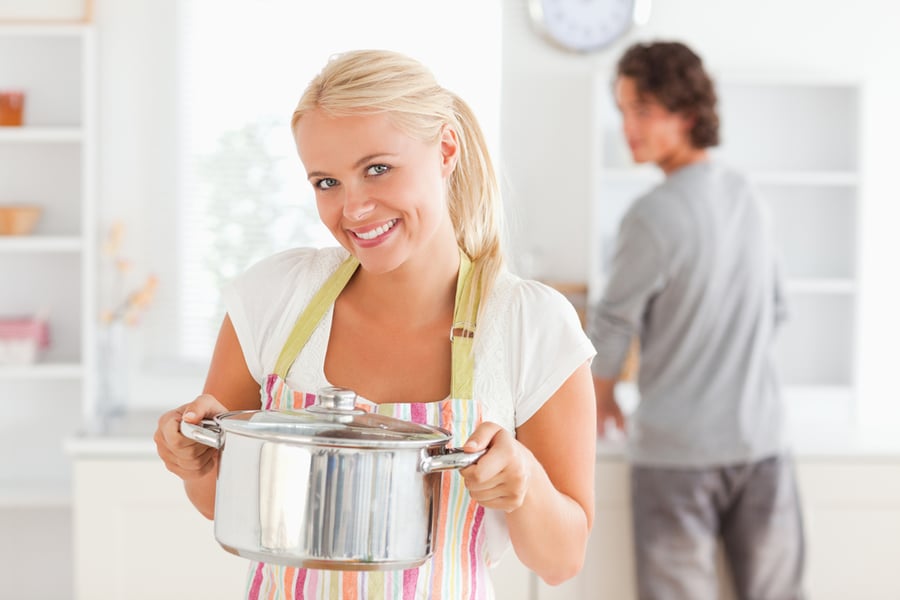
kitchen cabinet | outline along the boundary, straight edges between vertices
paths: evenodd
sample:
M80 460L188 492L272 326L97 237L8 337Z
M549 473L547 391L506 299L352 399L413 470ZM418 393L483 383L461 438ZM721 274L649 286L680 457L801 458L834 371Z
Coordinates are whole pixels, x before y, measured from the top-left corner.
M820 411L824 405L848 415L852 407L855 384L857 301L858 198L860 185L858 152L859 146L861 87L856 81L794 73L750 75L725 72L715 75L720 102L721 146L712 150L712 155L746 172L770 210L774 222L776 241L786 279L790 315L776 342L776 360L789 405L798 410ZM619 220L633 199L663 179L655 167L633 164L621 131L621 119L613 103L609 73L599 73L594 85L593 163L601 166L593 175L590 302L599 298L605 270L612 256Z
M94 131L94 32L91 24L4 24L0 25L0 88L25 91L24 125L0 127L0 204L37 204L43 209L35 231L29 235L0 237L0 317L45 315L49 323L50 347L32 364L0 364L0 454L6 458L0 463L0 539L30 539L16 560L39 565L46 557L34 535L45 535L34 523L53 523L45 541L69 539L71 463L63 448L63 440L80 427L91 410L93 360L92 333L95 318ZM18 598L65 597L71 585L63 576L38 590L18 589L22 578L13 578L7 591Z
M140 600L212 598L243 599L249 562L223 550L214 539L213 523L202 516L189 504L180 480L167 471L145 439L126 444L118 457L76 449L74 497L75 599L80 600ZM492 571L498 600L527 600L534 578L519 562L511 550Z
M74 506L75 598L83 600L181 598L239 598L244 586L247 562L222 550L214 540L212 523L198 514L187 501L180 481L166 470L156 456L148 434L137 438L72 440L71 449L75 464ZM807 546L806 591L815 600L843 600L847 598L900 598L900 580L896 576L896 556L900 555L900 447L895 441L882 445L838 443L826 435L816 450L807 449L796 456L797 477L804 514ZM558 586L548 586L526 569L511 550L491 572L499 600L592 600L596 598L635 599L628 468L620 449L600 446L596 468L595 523L588 545L585 566L578 576ZM720 560L721 599L733 600L725 568Z
M811 455L798 458L796 466L805 523L807 550L805 592L817 600L842 600L848 598L900 598L900 581L896 576L895 558L900 548L900 457L879 455L835 456ZM609 456L598 459L595 527L590 540L585 568L576 579L553 588L539 583L537 596L541 600L565 600L597 598L635 599L632 552L633 542L630 526L629 478L627 464L619 458ZM720 559L720 599L734 599L723 563Z

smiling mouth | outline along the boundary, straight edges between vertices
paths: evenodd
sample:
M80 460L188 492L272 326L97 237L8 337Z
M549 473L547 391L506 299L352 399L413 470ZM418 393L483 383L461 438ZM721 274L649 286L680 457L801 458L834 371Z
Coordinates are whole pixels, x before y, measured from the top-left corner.
M357 232L351 231L355 237L364 240L372 240L386 233L394 227L398 221L398 219L391 219L391 220L380 226L365 232Z

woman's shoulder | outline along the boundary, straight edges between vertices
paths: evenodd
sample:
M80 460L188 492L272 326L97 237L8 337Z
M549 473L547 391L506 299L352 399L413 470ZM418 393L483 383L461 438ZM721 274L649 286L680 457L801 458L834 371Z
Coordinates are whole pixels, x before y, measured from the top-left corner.
M549 309L571 306L565 296L551 286L536 280L522 278L507 270L503 270L499 273L488 297L488 306L504 312L516 307L529 311Z
M507 270L503 270L498 275L486 300L482 315L485 321L498 324L504 328L513 327L521 327L525 321L530 328L557 327L561 321L575 324L579 323L576 311L571 303L564 295L552 287L539 281L520 277Z
M304 247L285 250L269 256L255 263L242 273L236 279L255 287L262 285L277 285L290 282L292 285L301 281L313 284L323 281L347 258L348 253L343 247L333 247L319 248Z
M517 427L529 419L572 373L577 366L590 358L595 352L583 330L574 306L562 293L542 282L522 278L508 271L501 271L487 297L478 322L475 349L482 361L476 360L476 382L481 382L485 398L491 398L493 413L504 423L513 422L513 427ZM509 407L503 403L504 391L511 398Z
M243 305L243 309L254 314L276 318L284 311L296 311L298 306L304 305L349 254L341 247L297 248L281 251L257 262L229 282L224 289L228 312L239 310L238 304Z

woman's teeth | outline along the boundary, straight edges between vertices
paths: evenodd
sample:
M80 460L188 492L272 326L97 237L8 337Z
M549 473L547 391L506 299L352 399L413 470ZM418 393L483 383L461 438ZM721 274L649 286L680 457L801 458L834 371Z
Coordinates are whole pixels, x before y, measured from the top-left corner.
M394 227L398 219L393 219L376 228L364 233L354 233L359 238L365 240L371 240L382 235Z

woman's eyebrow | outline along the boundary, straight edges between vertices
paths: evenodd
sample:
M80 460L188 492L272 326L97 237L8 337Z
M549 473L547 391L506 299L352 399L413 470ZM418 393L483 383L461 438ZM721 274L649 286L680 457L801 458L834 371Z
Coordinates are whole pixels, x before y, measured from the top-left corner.
M359 159L354 163L353 168L358 168L371 161L378 158L395 156L394 154L381 152L364 156ZM316 177L328 177L327 173L320 171L314 171L307 174L307 180Z

